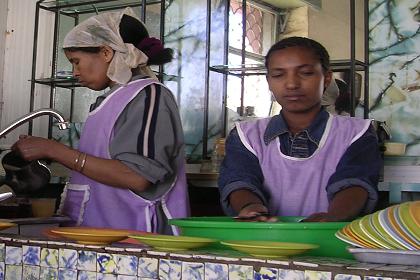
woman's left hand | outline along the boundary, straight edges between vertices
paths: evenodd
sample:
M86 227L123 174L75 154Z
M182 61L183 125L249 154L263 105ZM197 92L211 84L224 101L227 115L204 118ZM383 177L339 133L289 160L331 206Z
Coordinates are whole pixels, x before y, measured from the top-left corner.
M44 138L32 136L25 135L21 135L18 141L14 143L11 149L18 152L24 160L30 161L40 159L51 159L55 153L57 153L58 148L57 146L62 144L55 141Z

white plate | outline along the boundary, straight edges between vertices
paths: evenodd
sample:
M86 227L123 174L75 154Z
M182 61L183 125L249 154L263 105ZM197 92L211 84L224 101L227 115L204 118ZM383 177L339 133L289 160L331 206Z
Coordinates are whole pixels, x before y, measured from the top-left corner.
M409 265L420 265L420 251L416 250L401 250L379 249L358 248L352 247L348 247L347 249L358 261L363 262L377 263L386 264Z

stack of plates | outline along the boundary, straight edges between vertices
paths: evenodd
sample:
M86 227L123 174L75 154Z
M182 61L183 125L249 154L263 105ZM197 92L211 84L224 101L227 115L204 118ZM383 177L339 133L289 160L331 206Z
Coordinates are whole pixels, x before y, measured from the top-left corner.
M420 250L420 201L407 202L384 209L363 217L352 222L336 232L336 237L347 243L360 248L390 249L393 250Z

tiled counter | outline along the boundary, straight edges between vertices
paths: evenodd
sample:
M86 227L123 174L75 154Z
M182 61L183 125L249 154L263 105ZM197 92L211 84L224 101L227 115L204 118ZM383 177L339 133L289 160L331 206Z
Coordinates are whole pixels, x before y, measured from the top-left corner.
M305 280L318 279L351 280L358 279L362 280L397 279L420 279L420 266L410 266L371 264L361 263L351 260L308 257L300 257L284 260L267 260L255 258L231 251L215 251L211 252L199 251L178 252L173 253L151 250L140 245L124 243L117 243L109 247L84 245L66 242L28 239L14 235L0 235L0 280L28 279L99 280L114 280L165 279L171 280L184 279L222 280L227 279L288 279Z

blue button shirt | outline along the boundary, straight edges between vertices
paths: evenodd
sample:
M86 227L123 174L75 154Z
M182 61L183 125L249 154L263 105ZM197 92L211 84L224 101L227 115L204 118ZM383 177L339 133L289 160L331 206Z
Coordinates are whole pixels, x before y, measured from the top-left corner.
M379 173L383 163L378 144L376 133L372 125L364 134L349 147L340 160L334 173L329 179L326 189L330 202L336 193L348 187L355 186L363 187L369 194L368 201L365 206L364 213L369 213L373 211L376 205L378 198L377 186L379 178ZM256 194L267 205L270 197L263 187L264 177L257 157L243 145L235 128L231 132L226 140L226 155L221 165L218 183L223 208L228 215L236 215L235 211L229 206L229 194L240 189L246 189ZM322 109L310 126L295 136L288 130L288 126L281 114L274 116L269 122L264 135L264 140L266 144L279 137L281 150L284 155L299 157L303 154L310 156L316 151L325 129L330 114Z

